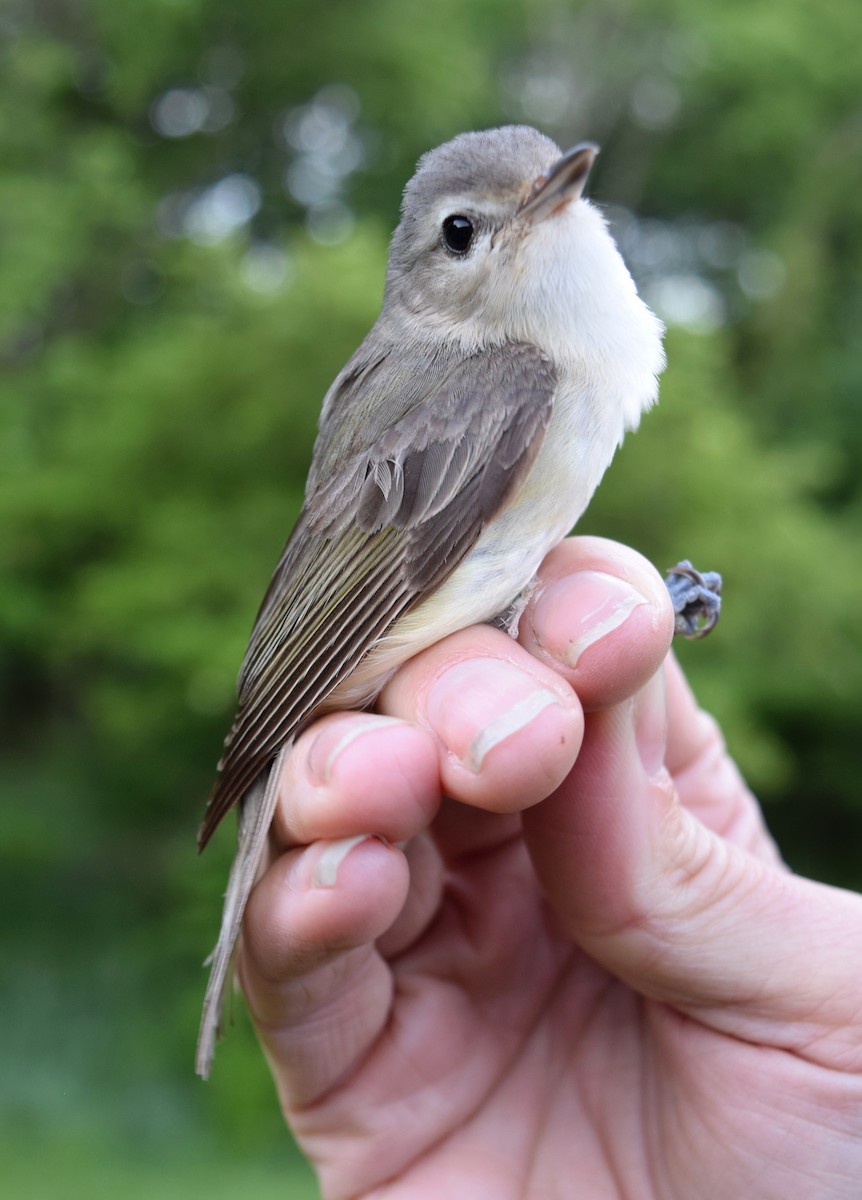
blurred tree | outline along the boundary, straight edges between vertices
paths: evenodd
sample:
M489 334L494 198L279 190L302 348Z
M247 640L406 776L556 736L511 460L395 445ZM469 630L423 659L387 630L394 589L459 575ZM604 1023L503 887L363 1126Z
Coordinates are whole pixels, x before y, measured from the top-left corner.
M644 292L671 327L662 405L624 449L582 526L634 542L664 567L685 553L726 573L727 611L717 635L684 657L779 829L792 862L838 881L861 884L853 849L862 828L855 733L862 717L858 528L862 495L860 201L862 117L853 47L860 36L859 7L844 0L748 0L747 4L672 0L470 0L228 4L221 0L6 0L0 11L0 563L0 657L2 845L8 975L0 1105L20 1146L45 1129L112 1130L117 1142L215 1154L259 1157L282 1139L264 1070L244 1035L228 1040L212 1087L198 1090L189 1073L202 976L196 965L213 937L230 836L197 862L192 839L232 704L232 682L257 603L299 506L320 397L376 314L400 189L422 151L463 129L517 119L539 125L565 145L590 135L605 146L591 191L603 204Z

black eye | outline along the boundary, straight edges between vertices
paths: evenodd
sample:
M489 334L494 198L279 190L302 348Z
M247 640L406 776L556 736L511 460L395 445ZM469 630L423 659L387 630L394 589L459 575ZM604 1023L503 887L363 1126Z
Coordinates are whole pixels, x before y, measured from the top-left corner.
M443 240L447 248L453 253L459 255L465 254L469 249L475 232L472 221L468 217L461 215L453 215L445 218L442 227Z

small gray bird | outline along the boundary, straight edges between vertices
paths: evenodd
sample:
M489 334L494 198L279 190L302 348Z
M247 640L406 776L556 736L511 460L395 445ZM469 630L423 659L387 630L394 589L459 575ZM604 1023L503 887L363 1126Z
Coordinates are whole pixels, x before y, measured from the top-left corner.
M457 629L503 616L516 625L519 603L545 556L577 522L621 440L655 401L664 360L661 323L643 303L598 210L581 194L598 148L585 142L563 155L552 141L531 128L515 126L462 135L424 156L405 191L401 219L392 239L382 312L369 334L334 382L324 401L303 510L273 576L250 639L238 682L238 708L198 840L202 849L230 807L239 804L239 838L203 1010L196 1065L199 1075L208 1076L244 909L264 856L281 760L299 730L326 711L367 707L399 664ZM695 610L714 583L685 564L674 600L693 633Z

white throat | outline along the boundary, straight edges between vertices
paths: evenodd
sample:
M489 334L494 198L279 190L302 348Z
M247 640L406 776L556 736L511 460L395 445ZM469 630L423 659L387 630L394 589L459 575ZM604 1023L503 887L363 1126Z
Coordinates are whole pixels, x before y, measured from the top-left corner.
M598 210L583 198L535 227L522 244L518 291L508 297L498 297L506 306L505 324L519 327L518 335L542 348L554 362L580 376L594 393L620 406L621 432L637 427L641 414L658 398L658 376L666 364L662 345L663 325L638 296L634 282Z

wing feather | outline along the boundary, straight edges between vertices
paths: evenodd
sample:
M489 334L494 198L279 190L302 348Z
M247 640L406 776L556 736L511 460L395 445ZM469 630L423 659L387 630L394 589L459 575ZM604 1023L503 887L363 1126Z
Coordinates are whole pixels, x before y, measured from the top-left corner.
M388 365L403 358L378 353L347 367L325 404L305 508L280 560L255 624L238 683L238 708L199 835L203 847L223 816L255 783L282 745L324 708L327 698L401 615L447 578L477 540L483 528L507 503L531 469L550 418L557 378L552 364L536 347L518 342L465 358L430 353L424 378L405 380L404 371ZM339 411L352 402L358 413L376 414L363 423L364 439L346 456L331 444ZM392 424L379 428L381 412Z

